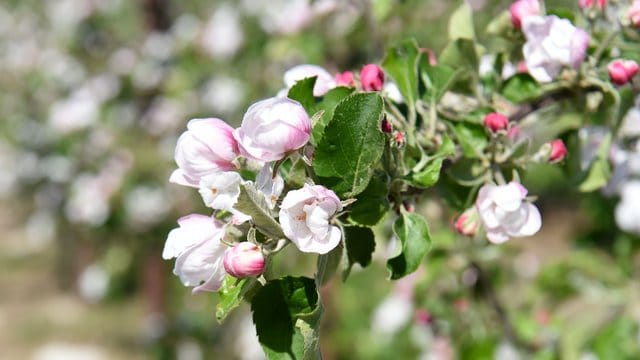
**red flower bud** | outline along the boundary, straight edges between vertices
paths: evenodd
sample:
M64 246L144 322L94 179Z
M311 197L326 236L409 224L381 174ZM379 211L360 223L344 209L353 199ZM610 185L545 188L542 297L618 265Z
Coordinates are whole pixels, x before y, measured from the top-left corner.
M403 145L405 140L405 134L399 131L396 131L394 134L394 138L396 143L398 146L402 146Z
M612 82L617 85L624 85L629 82L639 71L639 67L637 63L633 60L629 60L617 59L610 62L608 66L608 70L609 76Z
M503 130L507 129L508 125L508 119L505 115L498 113L490 113L485 116L483 121L484 125L494 133L500 131L498 130Z
M551 150L549 158L549 161L554 162L558 162L562 160L563 160L567 153L567 150L565 145L561 139L557 139L552 141L551 140L550 146L551 144Z
M390 123L386 117L382 120L381 125L381 131L384 133L390 134L392 132L393 128L392 124Z
M368 64L363 67L361 71L360 78L363 90L368 91L379 91L383 88L384 82L384 74L382 70L378 65L372 64Z
M225 254L223 262L225 270L228 274L237 278L256 277L263 273L265 264L265 260L263 255L259 248L255 244L248 242L242 242L227 250Z

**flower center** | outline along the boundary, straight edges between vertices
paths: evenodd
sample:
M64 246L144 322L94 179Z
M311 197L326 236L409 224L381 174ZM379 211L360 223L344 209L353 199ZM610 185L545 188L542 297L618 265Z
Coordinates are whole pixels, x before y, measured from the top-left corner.
M212 195L217 195L218 191L218 189L214 187L213 187L209 190L211 190Z
M295 216L295 219L299 221L306 221L307 215L304 211L302 214Z

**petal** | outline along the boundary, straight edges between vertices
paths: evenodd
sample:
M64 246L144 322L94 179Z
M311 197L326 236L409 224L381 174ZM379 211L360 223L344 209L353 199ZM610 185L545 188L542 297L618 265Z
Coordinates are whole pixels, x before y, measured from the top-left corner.
M530 203L526 203L525 206L527 207L528 211L527 210L528 215L526 221L520 230L520 236L529 236L533 235L539 231L541 227L541 215L538 209L534 205Z
M172 172L169 179L169 182L185 186L196 187L198 187L198 182L194 180L194 179L187 176L182 169L177 169Z
M489 241L495 244L500 244L505 242L509 240L509 236L505 233L501 231L497 230L495 231L487 231L486 235Z

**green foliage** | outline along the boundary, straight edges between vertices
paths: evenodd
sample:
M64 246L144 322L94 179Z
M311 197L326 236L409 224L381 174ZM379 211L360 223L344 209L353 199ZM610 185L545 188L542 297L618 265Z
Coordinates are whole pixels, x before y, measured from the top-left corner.
M362 268L366 267L370 264L375 247L375 239L373 231L369 228L365 227L351 226L346 226L343 228L344 232L346 249L347 253L348 263L342 274L343 279L346 279L355 263L359 263Z
M578 188L580 191L587 192L593 191L600 188L606 184L611 174L610 165L609 166L608 155L610 150L612 138L611 134L607 134L599 146L595 157L586 172L582 174L582 178L580 179Z
M387 261L387 266L391 273L391 279L398 279L416 271L423 258L429 250L431 246L431 237L427 223L423 216L415 213L408 213L403 210L401 214L394 223L393 228L394 233L402 245L402 249L399 255Z
M487 136L485 128L481 125L463 122L450 126L458 141L464 156L470 158L477 158L481 157L488 142Z
M521 103L532 100L539 97L543 92L536 80L530 74L517 74L512 76L506 81L502 90L502 94L510 101L517 103Z
M373 173L374 166L382 155L384 147L384 136L380 130L380 125L382 114L382 100L377 93L360 93L349 96L339 103L335 110L334 117L326 128L323 136L315 151L313 165L314 170L320 178L322 183L330 187L342 198L356 196L366 188Z
M386 73L390 75L395 81L404 99L407 104L414 104L418 96L418 84L417 69L420 58L420 54L415 40L408 40L395 47L389 49L382 63L382 66Z
M227 276L224 281L219 291L219 301L216 310L216 319L221 323L229 314L229 313L239 306L244 299L250 299L259 284L257 280L253 278L245 279L240 280L230 276Z
M463 38L464 39L475 39L475 34L472 14L472 10L468 3L464 2L451 16L449 23L448 29L449 39L452 40Z
M256 189L254 184L249 183L240 184L240 195L234 208L252 217L251 221L266 235L274 239L281 239L285 237L279 224L273 217L271 212L262 193Z
M314 114L314 110L316 103L315 99L313 95L313 90L315 83L317 80L317 75L312 77L306 78L298 81L290 88L288 92L287 97L300 103L310 115Z
M326 125L330 122L333 117L336 106L346 97L353 93L354 89L349 87L337 87L332 89L325 94L320 102L313 108L313 112L322 112L322 115L312 129L312 139L311 137L312 144L317 144L321 139L325 129Z
M356 196L356 201L351 207L349 220L357 224L365 226L373 226L379 223L385 216L389 209L388 191L389 191L387 182L383 180L380 176L373 176L366 188L363 192Z

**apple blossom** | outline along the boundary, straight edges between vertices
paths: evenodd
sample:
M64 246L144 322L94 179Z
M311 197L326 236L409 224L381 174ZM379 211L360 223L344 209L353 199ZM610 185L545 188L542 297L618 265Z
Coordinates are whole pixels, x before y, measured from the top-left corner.
M632 180L623 184L620 191L621 200L617 205L615 209L615 219L618 226L625 231L636 234L640 234L640 180Z
M477 210L474 206L464 211L458 218L455 222L455 229L461 234L467 236L475 236L478 226L478 215Z
M382 90L384 83L384 72L378 65L374 64L366 64L362 69L360 75L360 80L362 85L362 89L366 91L378 91Z
M169 234L163 250L162 256L165 260L176 258L174 274L178 275L185 286L194 286L193 293L201 291L218 291L226 274L223 265L223 259L227 247L220 241L224 234L224 224L208 216L196 214L192 214L178 219L179 227L172 230Z
M606 6L607 2L607 0L578 0L579 8L584 9L590 8L596 5L601 9L602 9Z
M338 73L335 76L335 81L337 86L339 86L354 87L355 85L354 75L352 71L344 71L346 72Z
M241 154L252 159L265 162L280 160L285 157L287 153L300 148L306 144L310 138L311 126L309 117L300 103L287 98L279 98L275 97L260 101L252 105L244 115L241 126L233 131L233 136L237 140Z
M566 147L564 143L561 139L557 139L550 142L551 149L549 157L549 161L554 162L558 162L563 160L566 155L567 151Z
M330 219L333 215L342 210L342 204L334 192L320 185L313 185L305 184L303 188L288 192L284 198L280 207L279 220L285 235L303 252L310 252L324 254L330 251L338 245L342 236L339 228L330 224Z
M632 26L636 28L640 27L640 0L635 0L629 8L627 14L629 20Z
M484 117L483 124L492 132L496 132L507 129L508 125L508 119L505 115L498 113L489 113Z
M509 184L503 185L496 185L486 184L479 191L476 203L476 207L478 211L486 232L488 240L494 243L502 243L506 241L511 237L520 237L532 235L539 231L541 224L541 217L538 209L532 204L526 201L527 189L517 182L510 182Z
M199 191L204 201L205 205L214 209L225 210L231 211L237 200L240 194L240 186L242 179L240 175L236 172L218 172L202 177L199 184Z
M510 7L510 11L511 19L513 26L517 29L521 29L522 25L522 20L529 16L533 16L540 15L541 10L540 5L538 0L516 0Z
M551 82L560 72L564 67L569 66L575 69L579 67L586 55L589 40L589 36L584 30L577 28L567 19L561 19L556 16L552 15L543 17L539 16L529 16L524 19L522 29L527 40L523 48L523 53L529 73L539 82Z
M256 187L264 196L267 202L268 206L272 209L275 207L276 203L280 196L284 188L284 181L282 177L278 174L273 175L272 171L269 165L265 164L262 169L258 174L256 178Z
M233 162L239 153L238 145L232 134L233 129L222 120L214 118L206 119L192 119L187 126L188 130L182 134L178 140L175 151L175 158L178 168L171 175L169 181L177 184L194 187L198 187L202 177L216 172L232 170L236 168Z
M294 67L285 72L284 77L284 81L287 88L293 87L297 81L316 76L316 81L313 90L313 96L321 96L325 94L330 90L336 86L336 79L328 72L323 68L319 66L307 64L303 64Z
M242 242L229 249L225 254L223 263L226 271L229 275L237 278L254 277L259 276L263 272L265 264L264 256L258 246L249 242Z
M632 60L616 59L608 64L608 73L611 80L614 84L619 85L624 85L630 82L640 69L638 63Z

